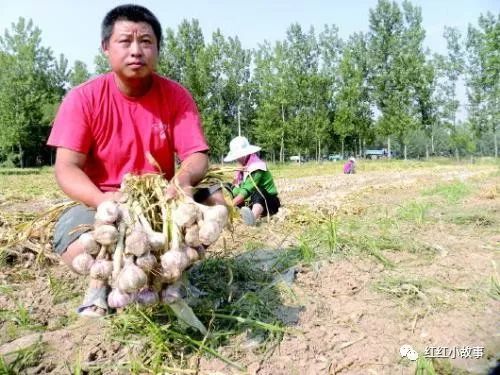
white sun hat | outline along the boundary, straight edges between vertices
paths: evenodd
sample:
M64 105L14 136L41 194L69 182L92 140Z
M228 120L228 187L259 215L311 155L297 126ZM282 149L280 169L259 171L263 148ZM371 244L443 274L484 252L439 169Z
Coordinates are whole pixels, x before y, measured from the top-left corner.
M350 161L355 162L356 161L354 157L350 157L349 160Z
M224 159L225 162L230 162L242 157L252 154L261 150L261 147L252 145L249 143L247 138L242 136L237 136L231 140L230 145L230 150L228 154Z

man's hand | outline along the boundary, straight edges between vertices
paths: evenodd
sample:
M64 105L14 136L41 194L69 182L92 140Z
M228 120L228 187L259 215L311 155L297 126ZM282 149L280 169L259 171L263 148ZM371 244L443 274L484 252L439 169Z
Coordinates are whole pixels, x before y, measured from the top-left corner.
M106 200L110 200L115 201L113 202L123 203L123 199L127 196L123 193L119 191L109 191L102 194L104 199L101 200L101 203Z
M199 152L195 152L182 161L181 165L179 170L170 183L165 191L165 197L169 200L183 194L183 193L190 197L193 197L193 187L197 185L204 177L208 168L208 157L205 153Z
M193 194L193 187L189 185L183 184L185 185L181 185L178 181L176 177L174 177L165 190L164 192L166 200L171 200L176 198L185 194L187 196L192 198Z

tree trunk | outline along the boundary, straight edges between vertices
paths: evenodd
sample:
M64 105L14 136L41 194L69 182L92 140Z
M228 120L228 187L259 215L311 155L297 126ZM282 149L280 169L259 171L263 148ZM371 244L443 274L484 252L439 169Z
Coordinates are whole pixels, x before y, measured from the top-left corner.
M457 147L456 146L455 151L456 160L459 161L460 159L459 151Z
M321 154L322 156L321 147L321 138L318 138L318 155L317 160L318 162L321 161Z
M498 158L498 142L496 129L494 129L494 148L495 158Z
M344 158L344 139L342 136L341 141L341 154L343 160Z
M427 142L425 146L426 152L426 160L429 160L429 146Z
M407 146L405 142L404 147L404 159L406 162L407 158Z
M24 157L23 153L24 155L23 149L20 143L18 143L19 155L20 163L20 167L23 168L24 168Z
M435 153L434 137L434 134L431 134L431 151L434 156Z
M281 106L282 112L282 128L280 144L280 162L283 163L284 163L284 136L285 122L284 111L284 107L283 105Z
M390 160L391 158L391 146L390 137L388 137L387 140L387 146L388 144L387 152L387 156Z

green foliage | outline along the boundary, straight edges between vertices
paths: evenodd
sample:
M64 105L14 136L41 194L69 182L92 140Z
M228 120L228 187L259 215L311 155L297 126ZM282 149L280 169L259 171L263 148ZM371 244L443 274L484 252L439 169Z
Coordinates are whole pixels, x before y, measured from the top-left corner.
M400 208L400 215L403 219L412 221L421 226L426 220L430 207L430 203L415 201L413 201Z
M493 133L495 156L498 156L498 145L497 134L500 117L500 59L498 51L500 50L500 13L496 16L488 12L486 15L480 15L478 22L478 28L471 25L469 27L466 44L467 52L467 78L468 96L470 104L469 113L469 120L476 133L481 134L490 131Z
M177 372L186 367L186 359L193 354L202 354L216 357L237 369L243 370L242 366L229 357L220 354L218 347L238 338L246 340L256 340L263 351L280 341L284 332L283 325L277 317L275 312L281 301L280 293L274 282L275 276L282 272L284 263L277 260L269 271L264 271L248 258L211 258L201 263L190 272L190 282L202 291L202 295L194 299L196 305L192 309L209 330L209 334L203 337L200 333L179 322L169 307L164 305L145 310L132 307L112 320L114 338L120 341L135 342L142 339L144 344L137 356L128 363L129 370L160 372ZM233 345L238 345L236 340Z
M498 125L500 118L499 49L500 15L488 13L480 17L464 37L456 28L446 27L443 34L448 50L446 54L431 56L423 47L422 10L408 1L396 2L380 0L369 13L369 33L353 33L344 41L339 37L337 25L326 25L318 33L312 28L306 29L296 23L289 25L283 39L272 44L264 40L253 52L244 48L237 37L227 37L218 29L208 38L204 37L198 20L183 20L176 30L167 28L159 59L158 72L180 82L190 91L198 105L213 160L218 162L227 152L229 140L240 133L261 146L267 160L284 162L290 155L300 155L318 161L330 153L361 155L365 148L394 146L405 158L438 155L498 154ZM0 39L0 165L18 166L47 164L53 156L44 145L59 104L68 89L86 81L91 74L83 62L76 60L70 69L64 55L54 58L52 50L42 45L41 32L32 22L20 18ZM456 88L463 79L466 83L468 100L466 121L459 121L460 105ZM98 74L110 71L106 56L100 50L95 59L94 73Z
M77 86L80 84L86 81L90 78L90 74L85 63L81 61L77 60L74 63L74 65L69 78L69 82L72 88L73 87Z
M44 346L40 343L36 343L28 347L17 351L12 353L9 353L4 357L0 355L0 374L11 375L19 374L24 370L30 367L37 365L42 357L44 350Z
M57 103L64 92L66 61L62 55L57 63L50 49L41 45L41 30L34 26L31 20L26 22L24 18L19 18L18 22L11 25L11 30L5 30L3 37L0 37L0 69L2 73L0 77L0 131L0 155L18 154L19 166L24 166L26 160L32 165L37 161L35 156L40 155L38 149L42 148L48 129L47 105Z
M95 74L102 74L106 73L110 71L110 68L109 63L107 58L104 54L102 50L103 49L99 49L98 54L94 57Z
M428 190L424 191L424 195L436 195L444 197L448 203L456 203L468 195L472 190L470 186L460 181L457 181L450 184L441 184Z

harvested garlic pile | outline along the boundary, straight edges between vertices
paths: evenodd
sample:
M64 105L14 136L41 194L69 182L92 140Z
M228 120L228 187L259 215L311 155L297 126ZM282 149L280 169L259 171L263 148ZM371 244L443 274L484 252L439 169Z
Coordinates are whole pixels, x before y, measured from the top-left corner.
M153 304L159 302L172 303L180 298L179 281L184 271L204 256L205 248L215 242L221 234L228 220L228 208L223 205L207 206L197 203L190 198L183 197L175 201L164 201L162 190L156 186L155 193L158 198L156 203L157 209L161 214L163 224L161 228L155 231L147 217L151 213L148 207L142 207L143 201L138 194L124 194L126 198L119 203L112 201L105 201L97 209L93 231L82 234L78 240L86 251L75 257L72 264L75 271L106 282L113 287L108 297L108 305L112 308L121 308L132 302L143 304ZM142 177L127 175L121 188L127 193L127 182L136 182Z

